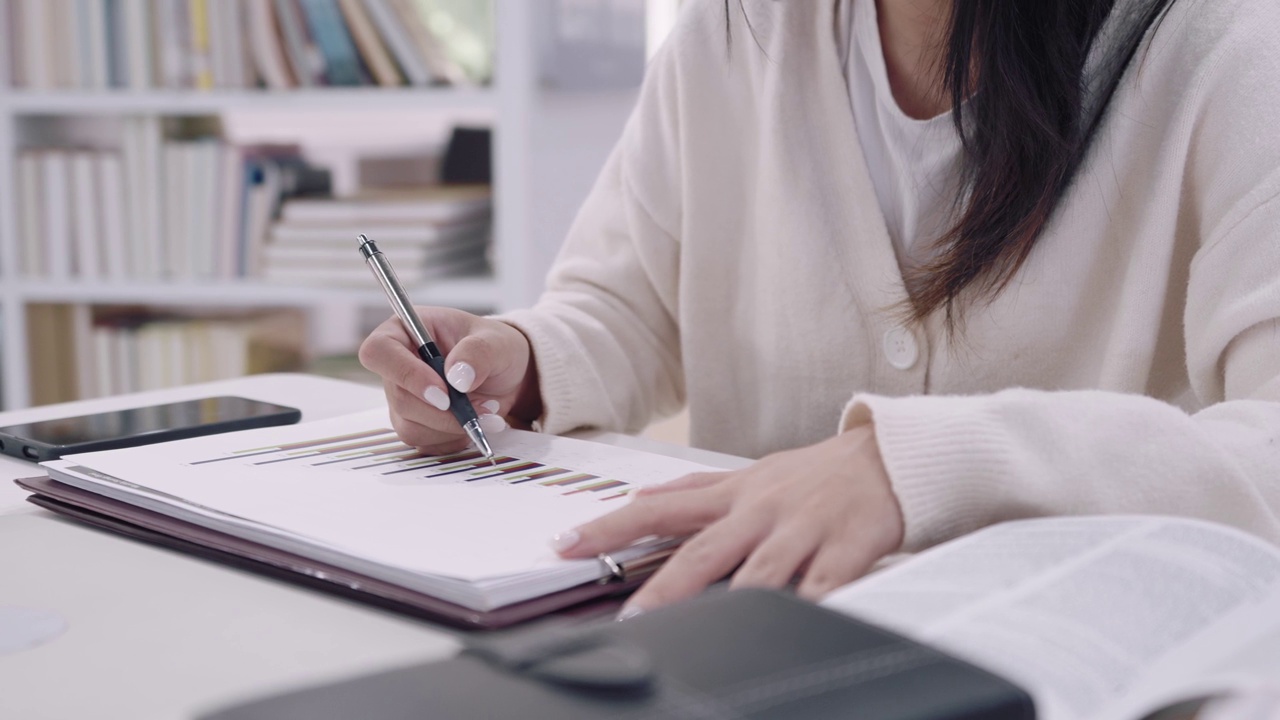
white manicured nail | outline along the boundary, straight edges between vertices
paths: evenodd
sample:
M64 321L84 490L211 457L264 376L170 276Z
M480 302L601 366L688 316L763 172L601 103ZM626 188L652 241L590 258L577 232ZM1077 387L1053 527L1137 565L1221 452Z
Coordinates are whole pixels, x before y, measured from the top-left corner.
M575 530L569 530L557 534L553 536L550 542L552 548L558 552L563 552L568 550L578 544L581 539L579 533Z
M615 619L619 622L625 621L636 617L646 612L643 608L633 605L625 605L618 613Z
M493 414L497 414L500 408L500 403L496 400L491 400L483 401L480 405L481 408L488 413Z
M457 390L464 393L470 392L475 380L475 371L470 365L464 362L460 362L455 364L448 370L446 375L449 383Z
M447 393L437 386L430 386L424 393L425 400L434 407L442 411L448 410L450 405L450 400Z
M481 414L478 419L480 424L481 430L487 434L494 434L504 432L508 427L507 422L500 416L493 414Z

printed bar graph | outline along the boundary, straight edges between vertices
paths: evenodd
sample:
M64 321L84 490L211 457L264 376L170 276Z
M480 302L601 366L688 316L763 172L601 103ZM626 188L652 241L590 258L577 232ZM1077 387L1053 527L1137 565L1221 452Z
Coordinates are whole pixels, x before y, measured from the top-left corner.
M586 492L599 492L616 488L625 487L627 483L616 480L610 480L590 485L575 489L564 494L569 495L573 495Z
M421 452L414 450L414 451L405 453L390 459L379 462L364 465L352 466L351 470L361 470L397 464L405 461L423 458L427 456Z
M275 446L233 451L227 455L222 457L193 461L189 465L198 465L242 459L248 457L290 452L307 448L318 448L334 444L380 436L390 435L394 440L394 431L388 428L381 428L366 431L333 437L302 441Z
M307 459L360 449L378 447L392 443L398 446L404 446L393 435L356 443L351 443L315 450L295 451L289 452L287 457L255 462L256 465L263 465L300 459Z
M415 482L432 483L477 483L532 488L539 492L551 492L561 496L582 496L601 501L616 500L627 496L635 489L628 482L507 455L499 455L491 461L475 450L469 449L447 455L431 456L401 442L392 429L376 428L365 431L233 451L221 457L201 459L187 464L196 465L239 460L249 466L271 466L299 461L298 466L333 472L350 473L370 479L380 478L411 487Z
M538 484L543 486L552 487L571 485L590 480L598 479L598 476L583 473L571 475L567 477L544 481ZM544 473L528 479L540 479L546 474Z
M402 443L397 442L391 446L373 449L361 452L339 454L336 459L328 460L310 464L314 466L320 466L340 463L355 459L367 459L397 453L401 453L400 457L408 458L417 457L423 457L422 453Z

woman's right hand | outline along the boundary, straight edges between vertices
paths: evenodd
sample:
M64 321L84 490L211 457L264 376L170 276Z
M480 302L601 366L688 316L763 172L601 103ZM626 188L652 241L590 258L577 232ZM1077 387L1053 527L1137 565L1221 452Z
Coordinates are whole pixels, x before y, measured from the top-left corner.
M449 384L470 397L487 435L507 427L503 415L528 424L542 413L536 370L528 339L519 330L505 323L448 308L416 307L416 311L446 357L445 366ZM449 398L444 380L421 359L399 319L394 316L376 328L359 348L359 359L365 367L382 377L394 429L404 442L434 455L464 449L469 442L458 422L449 411Z

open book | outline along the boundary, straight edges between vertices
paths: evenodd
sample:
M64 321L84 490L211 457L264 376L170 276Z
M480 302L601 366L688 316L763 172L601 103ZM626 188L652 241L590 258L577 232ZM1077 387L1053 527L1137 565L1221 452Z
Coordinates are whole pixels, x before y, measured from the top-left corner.
M298 425L260 429L120 450L74 455L43 464L52 480L115 502L104 509L101 503L79 503L97 512L132 522L159 517L150 527L198 544L231 547L233 553L258 557L262 553L242 551L221 536L287 554L292 568L311 575L332 574L334 569L356 574L341 581L348 586L367 585L366 579L429 596L479 614L609 579L622 567L669 550L670 541L643 542L612 555L615 567L598 560L563 561L547 544L553 535L620 507L634 489L710 468L678 459L595 443L513 430L494 437L495 464L470 451L430 457L398 441L384 409ZM308 567L297 558L320 564Z
M1239 531L1201 521L1139 517L1094 517L1027 520L999 525L943 545L834 592L822 603L833 609L876 623L948 652L1015 682L1033 695L1042 720L1135 720L1188 699L1253 688L1280 677L1280 549Z

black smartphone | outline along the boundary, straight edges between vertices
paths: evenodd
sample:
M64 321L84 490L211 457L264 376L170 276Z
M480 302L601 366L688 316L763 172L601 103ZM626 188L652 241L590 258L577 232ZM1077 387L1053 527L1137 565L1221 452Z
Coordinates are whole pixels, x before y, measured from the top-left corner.
M56 459L68 454L129 447L246 429L297 423L302 413L295 408L234 396L218 396L144 407L137 407L80 416L46 420L0 428L0 452L35 462Z

